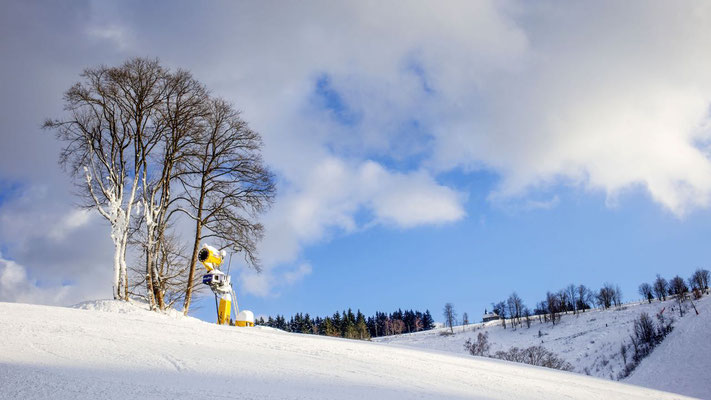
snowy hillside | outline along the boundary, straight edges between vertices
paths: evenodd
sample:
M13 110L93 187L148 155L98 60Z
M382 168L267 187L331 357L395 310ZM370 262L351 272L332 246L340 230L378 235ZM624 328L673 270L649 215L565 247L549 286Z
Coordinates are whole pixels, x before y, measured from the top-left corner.
M618 309L587 311L583 313L563 315L560 322L554 327L549 323L540 323L536 317L529 328L503 329L499 322L469 325L466 329L455 327L453 336L443 336L439 333L449 329L443 329L374 339L379 342L406 347L444 351L460 354L468 354L463 343L470 337L474 342L479 332L488 332L492 353L515 346L519 348L540 345L557 354L573 365L575 372L610 379L616 378L624 365L620 349L622 342L629 344L634 320L643 312L653 315L665 308L664 315L675 318L674 330L637 368L625 381L639 385L704 398L711 398L711 341L709 337L711 330L711 298L707 296L695 303L701 315L696 316L692 308L683 318L679 318L678 307L675 301L657 302L625 305Z
M568 398L593 399L672 399L680 396L581 375L462 355L350 340L286 333L266 328L237 328L210 324L192 318L152 313L132 304L105 301L84 304L78 309L7 303L0 303L0 399L128 399L132 398L195 399L246 398L250 399L315 398L456 398L543 399Z

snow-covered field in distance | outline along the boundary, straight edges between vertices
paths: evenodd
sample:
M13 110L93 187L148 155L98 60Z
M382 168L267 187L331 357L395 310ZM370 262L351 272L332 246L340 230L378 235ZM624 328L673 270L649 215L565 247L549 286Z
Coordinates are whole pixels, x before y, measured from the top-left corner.
M497 322L455 327L453 336L443 336L439 333L448 329L444 329L377 338L377 342L406 347L442 351L458 354L468 354L463 343L470 337L474 342L479 332L488 332L492 353L516 346L520 348L540 345L552 351L572 364L576 372L609 379L616 379L624 364L620 349L623 342L629 345L634 321L643 311L653 317L664 308L664 316L675 318L674 329L649 357L643 360L634 372L624 382L701 398L711 398L711 297L706 296L695 302L699 315L690 307L684 317L680 318L676 300L661 302L626 304L619 308L604 310L589 310L583 313L563 315L560 322L555 327L548 323L540 323L537 317L533 318L531 327L518 327L514 330L510 325L505 329ZM631 357L632 352L630 348L627 357Z
M239 328L216 325L174 314L165 315L147 311L140 306L112 301L85 302L80 309L9 303L0 303L0 398L7 399L181 399L292 399L337 398L344 399L382 398L393 399L433 398L550 399L566 398L593 399L677 399L683 396L576 374L482 358L360 341L287 333L267 328Z

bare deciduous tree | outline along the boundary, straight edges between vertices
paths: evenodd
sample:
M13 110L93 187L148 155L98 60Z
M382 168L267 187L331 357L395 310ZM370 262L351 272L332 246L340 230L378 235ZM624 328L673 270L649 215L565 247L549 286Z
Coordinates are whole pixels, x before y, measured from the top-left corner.
M668 285L667 281L658 274L657 273L653 286L653 291L655 295L659 301L665 301L668 293Z
M492 303L492 310L493 312L501 317L502 325L505 330L506 328L506 303L502 301L497 303Z
M614 287L609 283L605 283L602 288L598 292L597 297L597 301L600 306L606 309L612 306L613 302L617 304L616 296L617 292L615 287Z
M539 318L539 322L543 322L547 322L547 309L548 309L547 305L545 301L542 301L537 303L536 310L534 310L534 312ZM542 321L541 320L541 316L543 316L544 320Z
M246 262L258 270L260 266L256 251L256 246L263 233L263 226L256 221L257 216L271 204L275 190L273 176L263 163L260 152L262 144L260 135L249 128L236 110L224 100L215 99L210 102L205 121L190 155L184 163L184 171L178 176L184 192L179 198L186 202L188 206L178 208L195 221L195 234L189 272L189 282L193 282L200 242L206 238L217 241L221 247L243 252ZM188 285L183 309L186 314L189 310L193 288Z
M622 293L621 289L618 284L614 286L612 299L615 306L616 307L620 307L622 304Z
M594 297L595 297L592 291L582 284L577 287L577 299L578 297L577 308L583 312L588 308L589 308L592 303L593 305L595 300Z
M445 325L450 327L451 333L455 333L453 331L453 326L456 322L456 313L454 309L454 307L452 303L446 303L443 310L443 314L445 321Z
M693 274L691 278L692 283L692 287L697 288L701 291L702 290L706 290L708 293L709 287L709 281L711 273L707 270L698 268Z
M653 298L653 290L651 285L647 283L641 283L638 290L640 295L645 299L647 299L650 304Z
M577 289L574 284L570 284L566 289L567 296L571 306L574 314L578 313L577 312Z
M547 291L546 298L546 304L550 319L553 325L555 325L558 314L560 311L560 299L557 295Z
M81 75L82 81L71 87L64 95L65 109L70 115L66 120L46 120L44 127L56 130L58 138L66 144L60 155L60 163L77 179L84 207L94 209L109 222L114 249L113 297L117 299L127 299L128 291L126 261L126 252L132 212L139 189L139 178L156 138L161 134L162 125L156 117L164 95L163 79L165 72L157 61L135 58L118 67L103 66L86 69Z
M167 234L162 236L159 246L159 256L156 260L155 268L156 274L161 277L159 285L152 287L160 292L160 296L163 300L166 309L183 303L186 291L189 265L187 261L189 256L187 248L180 243L177 236ZM141 238L134 245L144 248L138 257L136 265L129 270L132 272L130 288L130 294L148 301L153 292L146 292L146 281L150 278L146 273L145 264L146 250ZM202 277L195 277L193 284L198 292L207 286L199 285Z
M669 288L670 294L677 296L677 297L685 295L689 290L684 279L678 275L670 280L669 284Z
M187 72L181 70L164 76L164 98L159 110L160 123L162 131L151 151L156 156L151 160L145 159L141 175L141 198L143 213L142 221L145 227L145 234L142 244L146 253L146 288L151 306L164 310L165 304L161 288L165 286L158 265L162 252L161 244L168 243L164 238L171 216L175 215L176 207L171 210L172 198L172 186L176 178L183 172L181 167L190 155L187 151L194 143L207 110L208 100L207 90Z
M243 251L248 264L259 269L255 246L262 234L262 227L255 219L270 205L274 194L273 177L261 161L261 136L251 130L228 103L220 99L211 99L205 88L186 71L171 72L161 67L157 60L134 58L118 67L89 68L83 72L81 80L65 93L65 108L69 115L65 120L47 120L44 127L56 130L58 138L66 144L60 155L60 162L76 179L85 207L95 209L109 222L114 246L114 298L128 299L129 291L126 257L128 244L133 243L145 260L145 274L135 275L145 286L145 297L153 308L163 309L177 298L184 298L184 310L187 314L195 281L194 272L199 241L210 236L221 246ZM181 212L192 217L196 224L195 240L191 257L186 262L185 297L170 288L176 280L174 264L182 255L170 238L171 218ZM170 301L163 297L170 293Z
M512 320L512 325L515 329L516 322L521 326L521 319L523 312L524 305L522 299L518 296L516 292L513 292L507 300L507 305L509 309L509 315Z

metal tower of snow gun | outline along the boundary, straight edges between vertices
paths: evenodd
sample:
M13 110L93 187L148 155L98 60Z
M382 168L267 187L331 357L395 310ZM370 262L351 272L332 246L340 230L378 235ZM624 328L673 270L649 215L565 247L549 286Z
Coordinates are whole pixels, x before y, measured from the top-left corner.
M231 277L223 272L219 269L223 262L226 255L225 250L219 251L211 246L204 244L202 249L198 252L198 259L208 271L203 277L203 283L209 286L215 296L217 315L217 323L221 325L232 324L230 315L233 310L236 317L235 326L254 326L254 317L252 312L247 310L239 312L236 295L231 284Z

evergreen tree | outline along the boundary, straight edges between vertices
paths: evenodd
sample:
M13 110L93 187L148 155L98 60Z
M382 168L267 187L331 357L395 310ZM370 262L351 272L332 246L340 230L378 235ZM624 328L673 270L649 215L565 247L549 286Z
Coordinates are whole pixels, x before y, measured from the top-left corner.
M289 332L335 336L365 340L375 337L406 332L414 332L432 329L434 325L434 321L428 309L425 313L412 310L403 311L399 309L389 314L382 312L376 311L374 316L367 317L359 310L354 314L351 308L346 311L336 312L330 317L323 318L319 317L313 318L308 314L296 313L287 321L282 315L278 315L274 318L270 316L265 322L263 318L257 321L257 325L265 325Z
M313 333L313 323L308 313L306 313L303 318L301 322L301 331L302 333L311 334Z
M413 332L414 328L414 313L410 310L411 311L406 310L403 315L403 321L405 326L405 330L409 333Z
M363 340L370 339L370 335L368 329L366 325L365 316L358 310L356 318L356 322L355 327L357 338Z
M277 317L277 328L288 332L289 330L290 332L289 327L283 315L281 315Z
M289 331L298 333L299 331L298 329L299 327L297 323L297 322L299 318L299 314L297 313L296 315L291 317L288 325L289 327Z
M377 319L374 317L368 317L366 321L366 323L370 337L377 337L377 322L376 324ZM377 313L376 311L376 315L377 317Z
M423 324L424 330L430 330L434 328L435 327L434 322L434 320L431 315L428 309L423 316Z
M386 321L388 320L388 316L384 313L380 312L376 319L376 323L378 332L378 336L382 336L386 335Z
M357 338L357 335L355 327L355 317L349 308L347 314L344 310L342 321L342 327L341 332L343 337L348 338Z
M323 320L319 317L317 316L314 320L313 322L312 333L319 335L321 335L324 333L321 333L321 326L323 322Z
M342 322L341 318L340 313L336 312L332 317L332 321L334 329L338 331L338 336L342 336Z
M323 322L323 327L324 325L323 331L325 335L335 337L341 337L340 330L336 325L331 318L327 317L326 317Z

